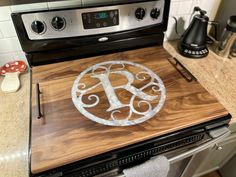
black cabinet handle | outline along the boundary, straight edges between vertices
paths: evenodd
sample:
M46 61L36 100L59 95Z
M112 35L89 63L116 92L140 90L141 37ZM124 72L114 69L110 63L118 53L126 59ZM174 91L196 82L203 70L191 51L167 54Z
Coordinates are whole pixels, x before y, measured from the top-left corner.
M37 116L38 114L37 118L39 119L44 116L43 115L41 112L41 105L40 98L40 94L42 94L42 92L40 92L40 90L39 83L36 83L36 106Z

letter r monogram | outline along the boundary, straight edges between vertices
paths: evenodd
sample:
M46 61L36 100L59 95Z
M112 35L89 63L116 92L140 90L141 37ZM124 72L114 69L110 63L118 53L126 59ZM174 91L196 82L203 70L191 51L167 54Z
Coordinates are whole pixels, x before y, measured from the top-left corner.
M117 96L115 92L116 89L120 89L120 88L124 89L128 91L134 95L141 98L145 100L151 101L157 98L157 96L152 96L145 93L141 90L131 85L132 84L134 80L134 75L127 71L113 71L109 73L104 73L91 76L94 78L96 78L100 80L103 87L109 103L110 105L110 107L105 111L110 111L121 108L126 106L126 105L121 103ZM122 75L126 77L128 81L125 85L121 85L119 86L113 87L109 79L109 74L112 73L113 73Z

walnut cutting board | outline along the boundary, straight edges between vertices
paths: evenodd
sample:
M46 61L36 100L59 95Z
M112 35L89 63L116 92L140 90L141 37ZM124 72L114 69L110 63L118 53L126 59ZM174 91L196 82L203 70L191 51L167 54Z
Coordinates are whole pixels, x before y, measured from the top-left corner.
M31 161L31 169L34 174L77 161L112 150L178 130L224 116L228 114L224 107L196 81L188 82L177 71L169 62L166 58L170 57L162 47L150 47L141 49L83 59L53 64L35 67L32 70L33 83L32 92L32 143L31 148L32 152ZM166 101L161 111L148 121L137 125L125 127L114 127L102 125L85 118L75 107L71 99L71 88L75 79L82 71L91 66L98 63L111 60L124 60L138 63L147 67L160 76L165 85L167 94ZM42 119L37 119L35 101L35 83L40 83L41 97L41 108L44 115ZM97 90L97 94L101 94L101 90ZM106 99L105 96L100 99ZM119 82L118 78L115 82Z

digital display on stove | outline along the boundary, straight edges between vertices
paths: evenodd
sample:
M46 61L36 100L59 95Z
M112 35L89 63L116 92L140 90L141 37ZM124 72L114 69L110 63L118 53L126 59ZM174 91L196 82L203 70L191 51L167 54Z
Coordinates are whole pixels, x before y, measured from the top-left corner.
M100 13L95 13L95 15L94 13L95 19L104 19L108 18L108 13L106 12L98 12Z
M82 13L82 17L83 25L84 29L89 29L102 28L119 25L119 13L118 9L113 9L115 10L100 11L92 12Z

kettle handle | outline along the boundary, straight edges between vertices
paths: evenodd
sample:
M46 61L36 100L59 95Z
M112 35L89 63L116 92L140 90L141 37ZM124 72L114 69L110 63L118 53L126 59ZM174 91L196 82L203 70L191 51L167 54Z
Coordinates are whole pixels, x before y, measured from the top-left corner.
M200 14L202 18L204 16L208 13L204 10L201 10L200 8Z
M218 37L219 31L219 26L220 28L219 22L215 21L210 21L209 20L208 25L210 25L214 27L214 35L211 37L215 38L213 39L217 41L219 40L219 35Z

